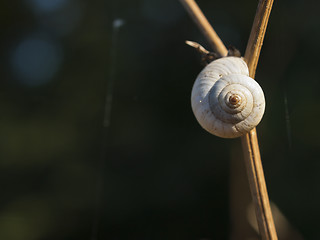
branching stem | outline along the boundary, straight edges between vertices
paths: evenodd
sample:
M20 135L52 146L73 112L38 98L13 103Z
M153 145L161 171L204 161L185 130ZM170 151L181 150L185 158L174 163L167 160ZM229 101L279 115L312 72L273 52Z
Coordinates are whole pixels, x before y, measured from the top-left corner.
M226 56L228 52L228 51L224 44L210 24L205 16L197 4L194 0L180 0L180 1L192 18L207 39L214 51L220 55L221 56Z
M256 213L260 234L263 240L277 240L277 236L271 211L266 185L261 159L257 136L256 130L255 128L241 138L248 177L251 192L256 211ZM272 6L274 0L260 0L258 6L248 43L244 58L248 65L250 76L254 78L259 57L266 29ZM221 40L207 20L206 18L194 0L180 0L180 1L209 41L214 51L215 51L222 56L226 56L228 51Z

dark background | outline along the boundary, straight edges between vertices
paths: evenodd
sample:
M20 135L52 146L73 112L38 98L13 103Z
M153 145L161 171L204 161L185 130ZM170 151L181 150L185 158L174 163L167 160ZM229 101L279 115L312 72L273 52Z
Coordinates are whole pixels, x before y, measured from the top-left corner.
M55 0L23 0L17 1L2 1L0 6L0 60L1 64L0 101L0 240L103 239L228 239L234 230L230 213L231 157L243 163L240 139L230 140L217 138L202 130L194 118L190 104L190 93L194 79L202 68L199 55L184 43L185 39L196 41L210 49L204 38L178 1L168 0ZM306 239L319 239L320 189L319 125L320 113L319 88L319 44L320 40L319 1L275 0L256 75L256 79L264 90L267 104L264 118L257 128L261 153L270 197L297 231ZM244 53L258 1L220 1L198 0L199 4L219 35L227 46L232 44Z

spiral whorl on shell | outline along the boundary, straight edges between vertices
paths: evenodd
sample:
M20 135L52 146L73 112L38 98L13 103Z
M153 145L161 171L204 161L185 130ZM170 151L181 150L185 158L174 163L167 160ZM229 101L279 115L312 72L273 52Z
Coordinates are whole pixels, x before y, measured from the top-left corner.
M238 137L248 132L259 124L265 109L265 100L263 92L258 83L253 79L249 77L249 73L247 65L241 58L235 57L223 57L212 62L203 69L198 76L194 84L192 91L192 108L197 120L204 129L217 136L225 138L233 138Z

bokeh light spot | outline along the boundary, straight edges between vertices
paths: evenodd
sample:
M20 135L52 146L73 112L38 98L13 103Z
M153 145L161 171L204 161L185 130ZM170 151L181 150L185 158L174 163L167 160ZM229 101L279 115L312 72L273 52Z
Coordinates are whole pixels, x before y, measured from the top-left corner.
M113 28L119 28L125 24L125 21L123 19L117 18L119 19L115 19L113 22Z
M14 72L18 78L23 84L31 86L35 86L42 85L48 83L52 79L54 75L58 70L62 60L60 47L56 44L48 40L43 39L39 38L27 38L20 43L14 51L12 55L12 67Z

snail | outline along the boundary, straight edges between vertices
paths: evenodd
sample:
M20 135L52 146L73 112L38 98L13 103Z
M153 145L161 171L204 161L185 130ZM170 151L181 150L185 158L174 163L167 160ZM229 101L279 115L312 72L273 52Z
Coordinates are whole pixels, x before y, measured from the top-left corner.
M223 138L235 138L247 133L259 124L264 113L265 107L265 100L263 92L259 84L253 79L249 77L249 71L245 61L239 57L230 56L223 57L213 61L204 68L198 76L193 86L191 100L193 113L201 126L210 133Z

